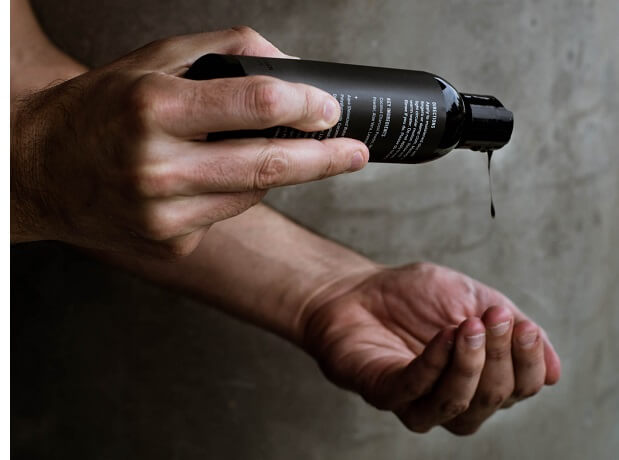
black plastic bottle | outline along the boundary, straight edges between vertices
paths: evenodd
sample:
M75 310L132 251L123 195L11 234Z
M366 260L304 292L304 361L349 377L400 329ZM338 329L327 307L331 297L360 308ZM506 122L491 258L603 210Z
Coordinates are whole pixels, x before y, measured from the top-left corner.
M394 163L420 163L438 159L456 148L490 152L503 147L510 139L513 127L513 115L495 97L460 93L442 78L426 72L302 60L208 54L196 61L185 74L186 78L198 80L258 75L266 75L289 81L309 84L325 90L338 100L342 108L339 122L329 130L308 133L280 126L258 131L237 131L208 134L208 140L243 137L310 138L350 137L363 141L370 149L370 161Z

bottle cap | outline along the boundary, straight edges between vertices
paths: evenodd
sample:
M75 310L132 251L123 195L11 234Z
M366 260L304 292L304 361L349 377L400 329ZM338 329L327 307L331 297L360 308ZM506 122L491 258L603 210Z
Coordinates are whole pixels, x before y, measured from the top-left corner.
M460 141L456 148L464 148L472 150L483 151L500 149L509 142L513 129L513 113L505 108L494 96L477 95L462 93L461 95L465 105L466 117Z

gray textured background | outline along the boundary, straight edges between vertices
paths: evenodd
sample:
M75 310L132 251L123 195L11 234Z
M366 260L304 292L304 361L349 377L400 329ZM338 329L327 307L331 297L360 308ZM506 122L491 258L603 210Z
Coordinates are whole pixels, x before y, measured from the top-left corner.
M100 65L146 42L162 36L249 24L291 54L310 58L428 70L445 77L461 90L494 94L515 112L515 133L509 146L495 155L493 175L498 218L491 221L484 155L463 151L424 166L368 166L362 173L269 193L269 202L293 218L382 262L395 263L426 259L452 266L503 290L547 329L563 360L563 377L558 386L495 417L471 438L457 438L438 428L427 435L408 434L391 415L373 410L356 397L328 385L310 359L279 339L225 317L211 309L98 264L56 243L12 247L12 442L14 458L175 458L352 459L399 458L612 459L619 449L619 312L619 158L617 135L619 108L619 3L615 0L288 1L38 0L33 3L47 32L63 49L90 65Z

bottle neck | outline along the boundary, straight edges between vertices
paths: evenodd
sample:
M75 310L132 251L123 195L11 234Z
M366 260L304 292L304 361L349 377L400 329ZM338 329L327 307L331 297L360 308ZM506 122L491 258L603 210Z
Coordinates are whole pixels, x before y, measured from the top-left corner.
M456 148L468 149L478 151L490 151L499 149L506 145L510 140L513 129L513 113L505 108L495 97L491 96L477 95L463 93L461 94L465 108L465 118L462 135Z

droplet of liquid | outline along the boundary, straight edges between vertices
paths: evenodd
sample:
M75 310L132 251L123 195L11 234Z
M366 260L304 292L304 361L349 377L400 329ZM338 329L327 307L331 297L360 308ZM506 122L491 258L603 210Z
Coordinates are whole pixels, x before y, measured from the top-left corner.
M492 182L491 171L491 161L493 153L493 150L489 150L486 152L488 156L488 174L489 178L490 200L491 209L490 207L491 214L491 216L494 220L496 214L495 212L495 208L493 200Z

